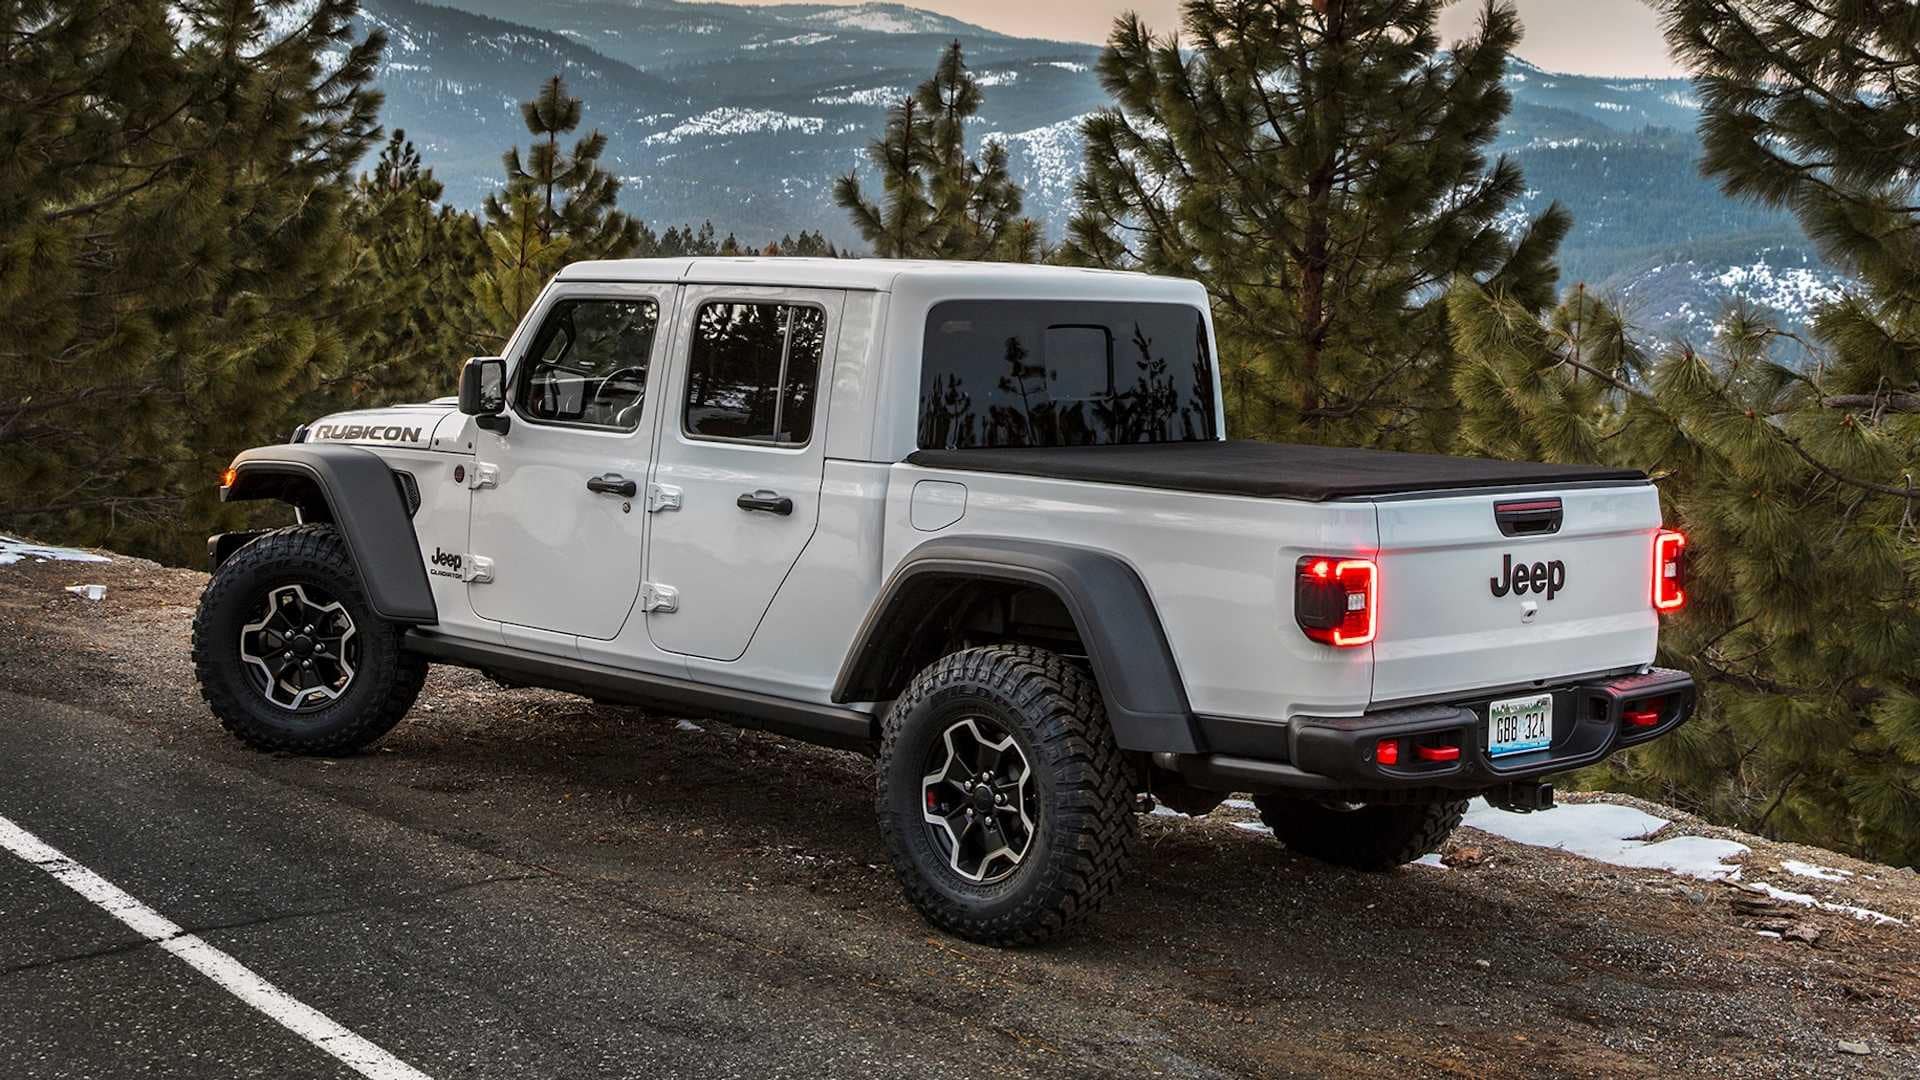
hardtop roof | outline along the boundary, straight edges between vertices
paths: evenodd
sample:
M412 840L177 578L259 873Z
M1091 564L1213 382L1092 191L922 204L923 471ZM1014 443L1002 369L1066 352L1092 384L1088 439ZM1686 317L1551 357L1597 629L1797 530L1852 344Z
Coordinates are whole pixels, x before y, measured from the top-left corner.
M1201 290L1196 282L1127 271L1006 263L850 258L739 257L669 258L582 261L567 265L557 277L565 281L676 282L892 291L905 283L929 293L965 293L989 285L1003 288L1016 282L1022 289L1055 289L1079 297L1091 291L1123 298L1196 300Z

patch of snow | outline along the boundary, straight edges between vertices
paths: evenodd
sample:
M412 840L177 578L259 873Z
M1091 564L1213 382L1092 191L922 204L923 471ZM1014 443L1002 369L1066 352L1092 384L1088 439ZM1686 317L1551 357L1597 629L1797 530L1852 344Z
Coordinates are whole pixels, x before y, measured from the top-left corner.
M940 16L896 5L870 3L847 7L830 7L804 17L806 22L848 29L890 34L943 33L952 25Z
M1550 810L1527 814L1514 814L1492 808L1484 799L1475 799L1463 822L1467 825L1519 843L1562 850L1611 865L1641 869L1658 869L1706 880L1738 878L1741 868L1726 861L1749 853L1751 849L1737 842L1690 836L1650 842L1643 838L1668 825L1668 821L1628 806L1605 803L1562 804Z
M1249 811L1253 811L1257 810L1257 806L1251 800L1241 799L1225 799L1221 804L1222 806L1233 809Z
M1882 925L1905 926L1904 922L1897 918L1866 908L1817 900L1810 894L1783 889L1765 882L1756 882L1753 886L1771 898L1781 902L1847 915L1857 920Z
M1853 872L1834 868L1830 868L1795 860L1784 860L1781 864L1781 870L1795 876L1830 882L1842 881L1853 876Z
M1272 829L1264 824L1257 822L1233 822L1234 827L1253 833L1265 835L1272 835Z
M705 732L704 727L687 719L678 719L675 724L676 730L683 732Z
M1438 853L1430 853L1415 860L1411 865L1425 866L1441 870L1451 870L1442 860Z
M103 600L107 593L107 587L99 584L83 584L79 585L66 586L66 591L86 600L97 602Z
M1790 315L1804 317L1817 308L1839 299L1842 293L1836 274L1810 267L1771 267L1764 256L1747 266L1730 266L1716 274L1704 275L1704 280L1745 299Z
M975 76L976 83L981 87L994 87L1012 84L1018 80L1018 72L1009 70L984 72Z
M817 96L811 99L812 103L823 105L846 105L873 106L892 105L906 96L906 92L903 88L889 85L861 89L843 93L830 93Z
M643 145L671 145L690 137L706 138L757 133L796 132L810 135L819 133L825 125L821 118L797 116L772 110L724 106L692 117L667 130L651 134L640 140Z
M1631 106L1609 101L1594 101L1593 107L1606 111L1623 113L1631 110Z
M981 146L996 142L1006 144L1009 156L1009 170L1034 201L1061 207L1064 212L1071 213L1073 186L1079 175L1082 157L1081 127L1090 111L1042 127L1011 133L992 131L981 135Z
M1150 813L1150 816L1185 818L1190 816L1164 805L1156 805Z
M19 562L26 558L32 558L39 562L57 561L102 563L112 561L107 557L72 548L34 544L27 541L0 534L0 566Z
M828 33L810 32L785 38L761 42L748 43L741 46L742 51L750 51L773 47L790 45L795 46L807 46L833 40L836 35Z
M1692 94L1675 91L1662 96L1662 101L1683 108L1698 110L1701 106L1700 100Z
M1085 63L1069 61L1046 61L1047 65L1071 72L1082 73L1089 70L1089 66Z

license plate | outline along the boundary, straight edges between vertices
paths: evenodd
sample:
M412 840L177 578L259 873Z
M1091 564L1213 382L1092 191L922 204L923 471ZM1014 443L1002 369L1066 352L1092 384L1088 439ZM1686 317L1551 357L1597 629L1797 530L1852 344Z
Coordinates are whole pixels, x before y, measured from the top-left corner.
M1551 745L1553 724L1553 695L1549 693L1534 696L1494 701L1488 708L1488 744L1490 756L1497 757L1547 748Z

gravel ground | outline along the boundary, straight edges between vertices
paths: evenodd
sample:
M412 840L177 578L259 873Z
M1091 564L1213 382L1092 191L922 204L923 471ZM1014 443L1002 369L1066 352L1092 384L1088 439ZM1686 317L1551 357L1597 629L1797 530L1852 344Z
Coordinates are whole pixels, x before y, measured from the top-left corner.
M1920 884L1912 873L1711 827L1667 808L1634 804L1675 822L1658 835L1717 835L1750 845L1745 877L1892 915L1907 925L1875 925L1829 911L1771 910L1737 887L1614 867L1461 829L1441 855L1448 868L1413 866L1383 876L1344 872L1301 859L1250 828L1251 810L1228 806L1203 819L1150 815L1136 878L1083 936L1041 950L991 951L932 933L902 901L873 828L868 761L707 720L603 707L564 694L502 690L472 672L437 668L409 719L368 754L339 761L252 754L224 736L198 699L187 655L188 623L206 576L117 557L109 565L27 561L0 567L0 690L89 709L119 727L113 734L203 765L261 775L321 796L345 815L371 815L567 881L608 908L668 920L682 949L721 945L757 958L754 978L828 977L881 1002L867 1022L885 1026L938 1001L970 1019L968 1036L1003 1073L1407 1076L1920 1075ZM1784 859L1853 871L1831 883L1780 874ZM100 602L64 591L80 581L108 586ZM817 1037L831 1042L842 1019L822 1017ZM1758 932L1802 927L1812 943Z

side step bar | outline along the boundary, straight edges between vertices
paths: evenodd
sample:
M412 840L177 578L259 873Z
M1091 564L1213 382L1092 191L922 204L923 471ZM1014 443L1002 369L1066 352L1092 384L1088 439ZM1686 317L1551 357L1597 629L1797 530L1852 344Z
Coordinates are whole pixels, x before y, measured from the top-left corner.
M670 677L637 672L561 657L532 655L498 645L453 639L411 628L404 637L403 648L436 662L495 672L527 685L576 693L597 699L663 710L681 710L717 717L810 742L872 755L875 750L873 718L867 714L836 706L799 702L749 691L733 690Z

